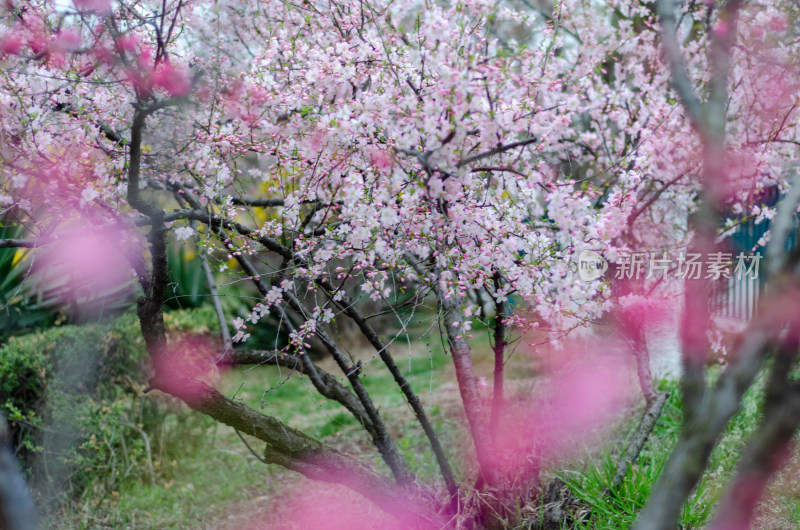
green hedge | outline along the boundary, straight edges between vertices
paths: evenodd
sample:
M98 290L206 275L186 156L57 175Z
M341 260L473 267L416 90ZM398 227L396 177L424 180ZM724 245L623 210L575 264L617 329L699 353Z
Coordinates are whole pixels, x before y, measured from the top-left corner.
M110 492L126 479L155 480L155 475L169 471L159 463L179 444L185 444L192 441L179 433L202 431L208 423L194 415L183 414L180 406L161 396L145 395L141 391L147 384L146 354L137 319L133 311L111 321L86 325L54 327L26 335L10 338L0 349L0 405L8 417L16 452L40 496L48 503L78 500L90 486L94 490L92 497ZM168 312L164 317L171 333L218 333L218 324L212 308L205 306L193 310Z

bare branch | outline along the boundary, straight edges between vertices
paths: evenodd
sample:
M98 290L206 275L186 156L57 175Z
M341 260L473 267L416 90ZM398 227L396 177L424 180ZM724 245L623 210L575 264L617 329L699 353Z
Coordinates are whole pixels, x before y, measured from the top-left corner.
M250 238L260 243L269 250L277 253L283 257L291 259L293 256L291 251L276 240L265 236L258 235L255 230L236 222L196 209L184 209L168 212L164 217L164 222L169 222L181 219L191 219L202 223L207 224L213 228L223 228L233 230L242 235Z
M0 249L5 248L35 248L41 245L41 239L37 238L25 238L21 239L0 239Z
M689 76L684 63L677 37L677 19L675 13L675 0L659 0L657 7L662 30L662 42L665 54L672 76L672 84L678 95L680 100L683 105L692 124L698 131L702 131L704 127L702 103L695 93L694 84Z
M409 483L411 479L406 466L379 413L359 376L359 370L348 361L346 356L322 329L316 328L315 335L323 343L339 367L346 376L358 398L375 428L374 442L399 483ZM289 291L284 291L284 297L294 310L305 317L307 312L295 295Z
M279 207L284 206L284 199L280 198L256 198L234 197L232 199L232 203L236 205L241 205L259 207Z
M220 300L213 273L209 265L206 253L201 249L200 254L200 258L215 311L217 315L220 325L220 330L224 348L228 350L232 349L232 341L226 318Z
M458 490L453 473L437 435L427 416L420 400L394 361L386 346L380 339L375 331L355 307L354 302L340 292L341 303L336 303L342 311L356 323L362 333L376 350L379 356L391 374L403 393L429 441L440 468L440 472L451 495L456 495ZM332 296L336 289L325 280L320 280L320 285L326 290L328 295Z
M630 467L637 459L648 438L655 426L669 395L668 393L662 393L649 403L646 411L639 424L637 431L629 444L623 457L618 464L608 492L615 490L621 485L625 478Z
M538 138L533 137L503 145L502 144L488 151L474 155L460 161L456 165L456 167L462 167L474 162L521 147L529 145L538 141Z

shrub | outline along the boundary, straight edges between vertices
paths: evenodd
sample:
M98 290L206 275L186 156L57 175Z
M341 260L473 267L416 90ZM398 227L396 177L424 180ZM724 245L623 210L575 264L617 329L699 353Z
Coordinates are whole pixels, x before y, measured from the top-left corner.
M183 410L170 400L142 393L147 378L145 349L136 315L131 311L111 321L87 325L55 327L10 339L0 350L0 404L8 417L15 450L44 505L52 507L81 498L89 487L101 499L126 479L154 480L155 475L170 472L168 466L160 466L178 440L184 445L194 438L185 436L186 432L203 431L207 422L192 416L189 420L179 413ZM166 315L167 327L174 333L216 333L219 325L210 306L189 311L174 311Z

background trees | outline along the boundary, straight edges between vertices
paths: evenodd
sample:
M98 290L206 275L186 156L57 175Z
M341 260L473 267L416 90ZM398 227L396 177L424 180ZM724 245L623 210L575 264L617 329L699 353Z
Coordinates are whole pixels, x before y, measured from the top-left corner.
M2 203L5 219L27 233L1 242L4 247L35 248L31 282L89 318L113 301L137 299L137 312L154 371L149 385L266 444L264 458L314 478L346 484L406 522L487 525L494 515L510 513L514 499L537 490L542 462L565 450L562 440L582 433L629 394L621 377L627 358L638 360L640 384L649 403L660 403L650 380L643 325L659 317L659 305L680 302L684 286L669 274L616 284L581 278L574 262L586 249L600 253L616 267L632 252L711 252L735 216L774 216L757 200L768 186L790 189L786 172L797 148L793 8L770 2L673 4L556 2L552 7L481 2L412 6L404 2L99 2L7 2L2 42ZM657 525L670 525L700 473L711 448L783 327L794 315L790 305L742 337L743 349L712 392L704 381L708 347L707 278L689 286L682 330L686 434L645 518ZM215 390L216 366L242 362L273 363L301 372L320 394L341 404L364 428L392 479ZM393 337L372 323L382 313L405 329L414 311L426 306L439 314L439 331L449 347L475 456L474 480L457 479L425 410L393 358ZM212 293L219 277L250 283L259 296L241 316L216 304L223 330L232 323L232 342L208 347L168 338L162 318L170 287L168 247L173 238L197 246ZM441 474L441 485L417 484L363 381L362 366L336 336L332 320L350 322L396 382L429 441ZM510 406L503 391L503 365L517 343L560 343L569 362L553 367L553 401L530 409ZM481 322L493 327L495 365L492 400L483 400L471 353L472 326ZM596 346L604 355L573 354L569 334L606 316L618 333ZM267 324L283 333L269 351L244 349L255 330ZM783 269L783 221L769 260L772 275ZM473 486L494 499L487 506L460 502ZM333 357L340 377L326 371L317 362L320 353ZM790 436L795 426L781 423L767 447ZM790 391L775 397L782 419ZM699 459L688 473L680 451Z

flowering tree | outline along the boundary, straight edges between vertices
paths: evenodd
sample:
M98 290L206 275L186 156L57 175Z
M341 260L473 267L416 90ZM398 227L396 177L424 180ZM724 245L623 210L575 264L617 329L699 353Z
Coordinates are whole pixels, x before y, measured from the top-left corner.
M311 477L346 484L410 524L484 524L489 515L476 504L456 502L470 489L456 479L426 412L392 357L391 343L374 328L358 300L367 297L406 326L402 308L432 301L440 316L475 453L476 490L496 492L501 512L537 486L541 461L562 450L559 439L580 431L618 405L621 385L613 356L573 369L556 370L552 411L527 414L525 430L504 397L503 370L512 337L536 332L561 345L570 332L612 314L624 352L633 354L646 400L660 406L651 381L643 327L660 302L677 298L684 285L664 275L611 284L602 277L582 278L574 262L585 251L598 252L618 268L632 251L667 252L686 248L708 254L736 216L774 216L755 199L769 186L791 189L785 171L797 148L795 37L790 26L792 6L771 2L694 2L678 10L670 3L561 1L549 6L471 1L426 6L393 1L345 2L95 0L6 2L0 46L2 55L0 204L5 219L25 227L30 237L0 241L0 247L31 247L43 255L35 271L42 278L71 278L59 291L66 301L89 305L95 292L117 293L132 274L141 288L137 311L154 370L150 385L185 401L190 407L266 443L264 458ZM391 480L281 422L221 394L207 375L214 363L273 363L300 371L320 394L343 405L361 424L393 476ZM246 278L262 295L247 317L233 319L234 332L217 355L199 362L166 336L162 314L168 287L167 240L171 237L196 243L205 259L224 273ZM415 483L354 363L330 331L333 318L351 320L401 389L437 457L443 488ZM718 419L702 446L709 451L761 362L751 362L743 380L732 367L736 395L726 416L706 400L704 374L709 330L705 278L688 290L682 335L687 422ZM495 366L492 400L483 402L471 356L471 326L478 320L493 326ZM250 331L267 319L283 328L291 339L288 348L270 352L231 348L231 341L246 346ZM704 466L703 458L662 512L657 488L649 518L668 527ZM321 369L308 354L313 340L323 345L347 382ZM761 332L759 350L775 336ZM597 349L620 350L616 340Z

